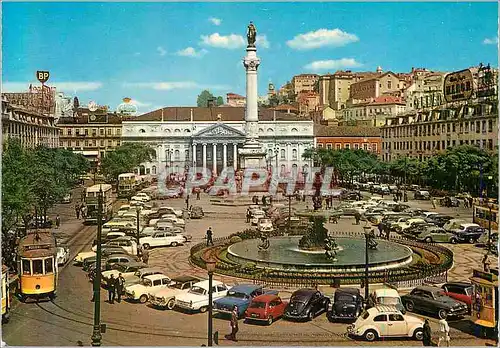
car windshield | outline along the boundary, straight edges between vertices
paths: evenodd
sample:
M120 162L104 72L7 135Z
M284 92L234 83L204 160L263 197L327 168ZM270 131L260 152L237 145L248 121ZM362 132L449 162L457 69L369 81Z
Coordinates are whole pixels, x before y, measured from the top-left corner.
M350 302L354 301L354 297L349 295L339 295L336 300L338 301L345 302Z
M189 291L189 293L197 294L200 295L204 295L206 294L206 290L198 286L196 286L192 287Z
M250 304L250 308L264 308L266 307L266 303L264 302L253 302Z
M400 298L396 297L378 297L377 300L378 303L386 305L396 305L401 304L401 302Z
M247 295L243 293L239 292L231 291L229 291L227 295L232 297L244 299L247 298Z

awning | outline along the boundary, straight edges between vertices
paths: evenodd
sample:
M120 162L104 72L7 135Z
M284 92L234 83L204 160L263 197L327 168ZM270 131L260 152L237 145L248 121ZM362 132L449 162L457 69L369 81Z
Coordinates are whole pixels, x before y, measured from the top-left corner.
M85 156L97 156L99 155L99 151L72 151L75 153L81 154Z

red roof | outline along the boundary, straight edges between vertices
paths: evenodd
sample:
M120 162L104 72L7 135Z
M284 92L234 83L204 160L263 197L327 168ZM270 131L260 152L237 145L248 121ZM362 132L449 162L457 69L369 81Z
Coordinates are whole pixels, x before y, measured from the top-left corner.
M292 105L288 104L283 104L275 107L274 110L281 111L281 110L283 111L290 110L294 110L298 111L298 109Z
M245 97L238 94L232 93L228 93L226 94L228 98L234 98L245 99Z
M371 101L370 104L394 104L396 103L405 104L405 103L402 98L388 95L384 95L386 96L381 96L374 98L375 99Z

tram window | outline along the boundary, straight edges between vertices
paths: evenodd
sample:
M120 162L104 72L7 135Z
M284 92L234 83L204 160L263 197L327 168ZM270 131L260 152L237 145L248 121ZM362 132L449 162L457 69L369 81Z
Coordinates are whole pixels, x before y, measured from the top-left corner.
M22 260L22 266L23 274L28 275L32 274L31 273L30 260Z
M44 260L45 266L45 273L53 273L53 267L52 258L49 258Z
M43 274L43 267L42 260L34 260L32 261L33 265L33 274Z

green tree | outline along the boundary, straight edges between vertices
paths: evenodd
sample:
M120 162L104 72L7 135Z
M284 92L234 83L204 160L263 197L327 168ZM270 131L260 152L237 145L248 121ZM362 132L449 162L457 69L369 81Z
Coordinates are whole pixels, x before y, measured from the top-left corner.
M218 96L217 99L217 106L220 106L224 104L224 100L222 96Z
M116 148L113 152L108 153L101 163L101 172L106 178L108 182L116 182L119 174L131 172L142 163L152 161L156 154L155 150L148 145L140 143L126 143Z
M207 90L203 90L197 98L197 106L200 107L206 107L208 106L208 102L209 100L214 98L214 96L211 92Z

